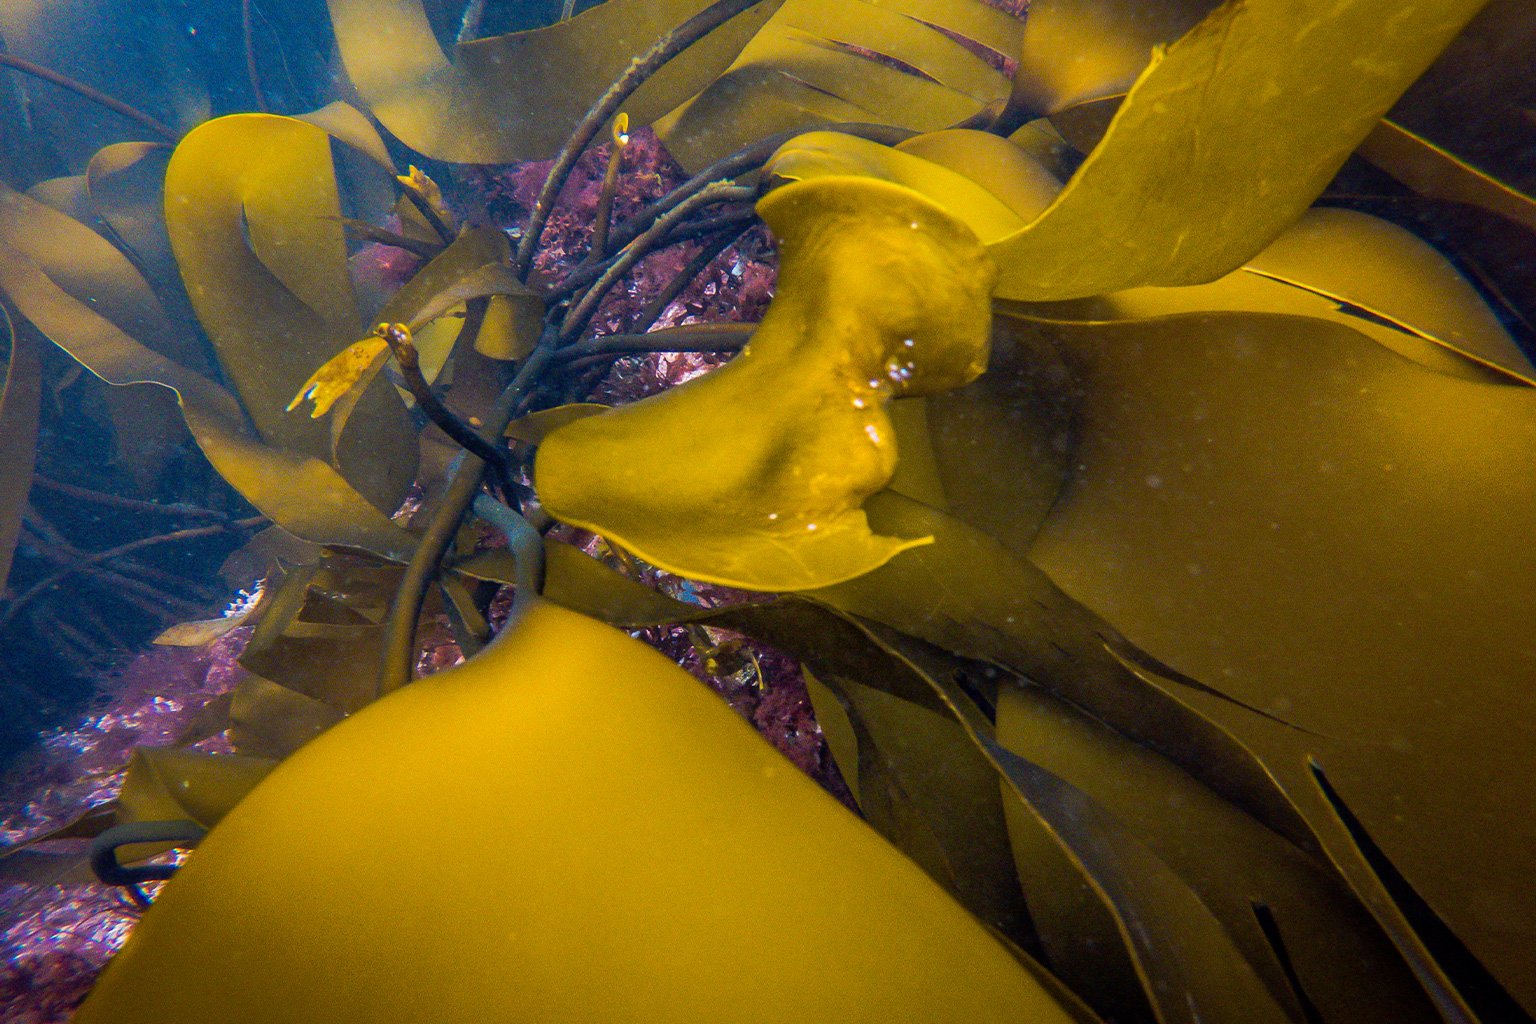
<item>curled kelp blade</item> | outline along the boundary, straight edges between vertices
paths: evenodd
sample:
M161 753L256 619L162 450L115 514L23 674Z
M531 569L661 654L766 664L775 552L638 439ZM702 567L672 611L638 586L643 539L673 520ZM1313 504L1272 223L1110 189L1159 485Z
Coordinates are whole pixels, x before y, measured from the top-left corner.
M225 374L260 437L268 443L333 463L350 484L381 508L394 510L412 481L416 466L415 430L395 390L380 381L363 393L343 435L333 438L327 424L285 414L285 406L316 367L363 335L345 255L346 248L328 131L302 120L250 113L225 117L202 125L184 139L173 154L165 176L167 226L175 255L195 308Z
M563 144L573 127L613 81L661 36L708 5L702 0L615 0L548 27L461 43L447 55L437 40L422 0L330 0L330 11L340 54L349 77L373 115L407 146L436 159L477 164L548 158ZM716 77L779 5L769 0L744 12L685 51L626 101L625 109L638 128L682 103Z
M1536 566L1524 541L1536 511L1536 494L1527 475L1510 470L1536 456L1536 399L1530 389L1474 383L1427 371L1334 324L1288 318L1210 315L1106 326L1048 328L1081 379L1083 431L1075 473L1030 552L1060 585L1159 662L1228 698L1220 720L1245 742L1265 742L1264 757L1298 803L1319 801L1305 762L1313 757L1382 857L1410 880L1414 893L1513 997L1530 1006L1535 984L1526 955L1532 849L1525 765L1536 748L1529 682L1536 664L1524 613L1536 595ZM1489 897L1512 913L1495 921L1471 908ZM1209 703L1210 695L1181 688L1188 700ZM1274 717L1294 727L1277 733Z
M942 0L935 2L868 3L863 0L787 0L722 75L676 111L656 123L658 134L683 165L693 170L760 138L825 121L873 122L928 132L966 120L989 106L1000 106L1008 94L1009 80L973 50L978 47L1009 58L1017 53L1022 25L1016 17L974 0Z
M1408 7L1388 0L1314 0L1301 6L1281 0L1227 3L1159 55L1137 80L1103 139L1046 212L1016 235L993 246L1000 268L998 295L1023 301L1077 298L1141 284L1176 285L1209 281L1239 266L1278 234L1309 205L1386 110L1482 5L1482 0ZM1312 26L1298 35L1297 24Z
M414 539L371 504L324 461L264 444L251 430L235 397L217 385L146 347L57 284L22 251L5 245L0 267L0 287L20 314L94 374L111 384L157 383L176 391L190 431L216 471L261 512L296 535L318 542L369 550L389 558L404 559L415 546Z
M1031 221L1050 204L1062 187L1062 178L1056 174L1053 161L1044 160L1039 147L1031 148L1012 138L1004 139L990 132L965 129L952 129L917 135L898 143L894 149L952 169L1001 199L1024 223Z
M540 446L535 469L540 499L557 518L594 530L661 567L690 577L761 590L794 590L830 584L868 571L922 538L879 535L870 531L859 504L891 478L896 462L894 435L883 405L894 395L934 393L964 384L981 372L989 339L989 267L973 232L909 189L872 179L831 177L780 188L761 201L759 210L781 240L780 278L773 305L741 354L724 368L650 399L552 431ZM726 424L733 429L703 434L700 424Z
M769 175L789 181L809 181L830 177L867 176L902 186L932 201L971 230L984 245L1006 238L1027 223L1003 199L962 172L916 155L855 136L831 131L816 131L797 136L776 151L764 166ZM998 170L998 179L1011 183L1015 167ZM1017 153L1026 165L1029 158L1006 141L998 140L1002 147Z
M0 586L9 573L33 476L42 385L39 344L34 334L15 331L9 314L0 308L0 326L6 351L0 397Z

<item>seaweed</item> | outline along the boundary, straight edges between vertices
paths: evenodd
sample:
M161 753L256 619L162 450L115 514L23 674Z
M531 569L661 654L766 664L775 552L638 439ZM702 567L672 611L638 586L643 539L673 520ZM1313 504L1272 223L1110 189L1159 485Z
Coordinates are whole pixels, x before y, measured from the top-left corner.
M144 442L138 492L113 499L159 506L151 449L188 438L228 492L206 524L79 553L65 574L110 567L140 546L264 527L238 557L266 580L241 662L250 673L184 740L224 733L234 753L140 750L118 800L65 833L103 836L115 878L135 879L132 825L179 820L212 830L148 915L83 1019L245 1018L280 981L369 960L329 944L339 932L387 932L378 902L330 899L316 881L353 867L363 892L417 866L433 921L390 907L446 980L429 983L380 952L377 984L343 1007L305 980L283 1019L366 1019L379 998L424 1007L443 984L442 1020L497 1014L506 993L484 969L482 909L454 916L446 866L516 847L528 872L481 896L492 911L555 920L529 893L546 867L613 869L581 807L549 810L537 772L496 739L532 664L569 692L514 728L530 747L601 767L616 748L600 685L662 678L652 657L614 632L681 625L698 658L769 684L750 641L803 665L820 724L862 819L987 931L978 966L1002 951L1039 1012L1082 1021L1505 1021L1536 1015L1530 809L1536 567L1527 551L1536 493L1523 469L1536 455L1530 135L1519 63L1536 21L1516 0L1241 0L1140 5L1108 0L1038 0L1024 18L978 0L721 0L713 4L612 0L545 26L474 39L500 13L407 1L330 0L336 51L362 104L284 101L265 79L251 4L242 6L242 72L255 109L213 116L205 94L137 78L114 98L96 69L73 92L126 118L58 143L54 178L12 159L0 201L0 288L13 321L0 419L6 454L0 535L7 558L23 534L42 395L67 393L60 352L112 387L111 436ZM678 945L705 966L658 968L741 1007L763 974L729 963L732 945L783 932L702 898L691 881L647 901L610 900L621 931L661 907L715 940ZM671 301L757 223L773 232L779 281L760 323L656 327ZM557 963L539 935L495 977L553 979L571 1020L604 1019L604 995L670 1020L629 974L656 959L627 933L583 964ZM615 359L643 353L719 352L725 365L658 395L612 408L590 401ZM455 211L462 166L547 160L512 232ZM695 778L615 759L628 803L576 786L617 822L711 798ZM904 966L851 945L816 984L829 1005L880 1008ZM634 133L646 127L680 166L676 186L624 201ZM575 258L552 257L576 168L592 178L589 235ZM445 621L469 663L418 684L419 631ZM391 862L389 810L431 817L451 802L438 861L419 835ZM773 848L841 872L889 862L812 836ZM384 296L359 287L351 264L365 243L410 268ZM676 749L734 780L714 729L688 715ZM0 17L12 65L59 49ZM373 788L378 814L325 794L327 777ZM697 583L758 593L721 606L679 600ZM695 848L624 834L624 849L664 860ZM188 972L206 929L222 938L217 970ZM250 967L286 913L299 940ZM603 921L604 906L561 892L571 920ZM2 628L43 584L16 576ZM744 835L776 819L764 807L731 807ZM908 937L929 918L889 908L891 935ZM229 627L198 621L166 641L192 643Z

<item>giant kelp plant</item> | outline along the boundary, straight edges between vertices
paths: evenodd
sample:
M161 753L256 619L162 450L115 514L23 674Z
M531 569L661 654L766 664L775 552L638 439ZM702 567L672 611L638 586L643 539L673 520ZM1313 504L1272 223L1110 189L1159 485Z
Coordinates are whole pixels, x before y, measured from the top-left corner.
M97 870L131 887L172 873L154 854L194 846L80 1013L79 1021L1525 1021L1536 1012L1534 758L1536 745L1535 371L1525 351L1536 301L1530 66L1536 18L1520 0L1037 0L1025 16L974 0L616 0L540 27L484 36L501 11L409 0L329 0L330 24L351 95L306 112L184 113L171 145L120 142L75 158L84 174L0 196L0 285L15 323L5 394L5 541L16 538L40 390L40 336L126 396L174 392L187 430L218 477L270 522L241 555L267 579L242 662L253 674L203 719L236 753L140 749L115 807L70 829L97 834ZM798 658L862 824L626 629L677 622L728 628ZM695 273L759 221L776 239L778 289L759 323L651 329ZM514 231L461 225L439 188L457 166L552 160L527 220ZM651 398L611 409L587 401L614 359L628 352L734 351L723 367ZM576 161L609 136L608 170L584 257L540 261L545 231ZM631 126L648 125L691 178L623 217L611 212ZM413 254L409 280L373 302L348 271L349 237ZM442 609L469 656L465 666L412 682L423 610ZM683 273L620 317L607 302L655 252L690 244ZM765 596L709 609L653 586L658 571ZM511 618L492 640L491 603L502 585L516 588ZM604 561L569 543L575 527L602 538ZM246 47L253 95L265 107L255 46Z

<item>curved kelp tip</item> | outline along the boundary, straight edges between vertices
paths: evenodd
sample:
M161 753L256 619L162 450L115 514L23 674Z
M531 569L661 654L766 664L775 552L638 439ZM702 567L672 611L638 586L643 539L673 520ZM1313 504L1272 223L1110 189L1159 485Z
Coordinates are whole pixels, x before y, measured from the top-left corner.
M993 266L973 231L910 188L865 178L833 176L786 186L761 199L758 210L781 241L779 289L767 314L742 354L720 370L653 398L561 427L545 438L536 461L536 487L551 514L600 533L656 565L689 577L755 590L791 591L831 585L870 571L928 538L887 537L872 532L860 505L890 480L898 463L894 432L884 405L892 397L947 391L975 379L987 365Z

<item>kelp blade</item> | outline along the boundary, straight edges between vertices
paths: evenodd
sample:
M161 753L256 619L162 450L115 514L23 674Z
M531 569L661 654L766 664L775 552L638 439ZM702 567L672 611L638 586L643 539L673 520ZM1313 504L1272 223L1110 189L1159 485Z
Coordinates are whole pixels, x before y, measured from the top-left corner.
M1016 235L993 246L1000 270L998 295L1023 301L1078 298L1143 284L1174 285L1206 282L1235 269L1276 236L1308 206L1385 112L1486 1L1385 0L1250 0L1225 4L1160 55L1135 83L1107 133L1050 208Z

